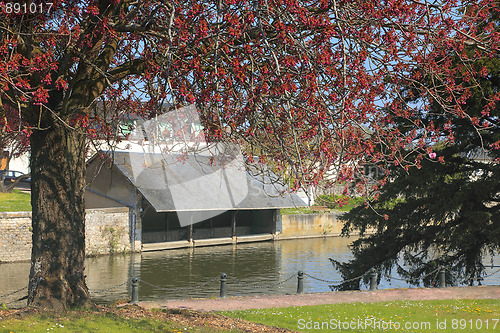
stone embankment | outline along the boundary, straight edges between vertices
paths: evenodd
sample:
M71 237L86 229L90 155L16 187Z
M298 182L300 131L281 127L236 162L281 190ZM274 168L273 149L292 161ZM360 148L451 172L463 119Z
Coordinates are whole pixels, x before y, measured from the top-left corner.
M90 209L86 211L86 254L90 256L96 255L117 253L130 251L130 241L129 210L126 208L105 208L103 209ZM31 212L0 212L0 263L6 262L25 261L29 261L31 257L32 239Z

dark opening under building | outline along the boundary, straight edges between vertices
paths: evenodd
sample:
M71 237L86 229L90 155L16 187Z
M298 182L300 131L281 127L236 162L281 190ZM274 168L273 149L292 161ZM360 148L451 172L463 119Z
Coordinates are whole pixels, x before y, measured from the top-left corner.
M195 246L200 246L255 241L270 240L281 231L281 220L280 209L305 206L304 202L296 195L287 191L286 187L279 185L271 172L258 172L244 165L236 154L199 155L189 154L167 154L136 152L98 153L89 160L87 167L86 208L130 207L130 216L131 240L135 251L143 251Z

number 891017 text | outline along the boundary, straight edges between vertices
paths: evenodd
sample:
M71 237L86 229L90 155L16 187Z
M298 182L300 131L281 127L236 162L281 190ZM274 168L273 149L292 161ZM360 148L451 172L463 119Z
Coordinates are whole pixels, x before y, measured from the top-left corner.
M41 3L29 2L25 3L11 2L0 2L0 9L2 13L9 14L40 14L44 13L49 14L52 8L53 3Z

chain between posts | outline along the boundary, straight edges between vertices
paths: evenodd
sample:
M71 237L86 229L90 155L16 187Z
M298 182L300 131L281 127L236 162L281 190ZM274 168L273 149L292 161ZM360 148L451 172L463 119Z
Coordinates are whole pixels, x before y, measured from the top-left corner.
M439 273L439 272L441 269L441 267L439 267L434 270L428 273L421 277L417 278L409 278L407 279L394 277L390 275L382 274L381 273L381 277L384 277L390 279L408 282L408 283L417 281L421 279L423 279L430 276L435 273Z
M178 288L174 287L164 287L153 284L137 278L137 281L154 288L161 290L174 290L179 291L186 290L191 291L194 289L200 289L222 277L217 276L201 284L199 284L193 287ZM336 283L343 284L355 281L360 279L373 271L370 270L359 276L346 280L328 280L316 277L303 271L301 276L305 276L321 282L334 284ZM383 277L406 282L408 283L429 277L433 274L436 274L433 280L433 284L438 276L443 269L442 267L438 267L438 268L428 273L421 277L408 279L399 278L384 274L380 274ZM284 280L277 283L259 286L255 286L252 288L270 288L279 286L289 281L295 277L299 277L296 272ZM108 288L94 291L90 291L90 293L95 294L110 291L123 286L130 282L126 281L118 285ZM0 296L0 299L14 295L29 288L27 286ZM228 282L234 282L237 284L246 284L248 287L248 282L242 281L232 276L226 275ZM500 272L500 269L495 271L480 278L483 279L492 276ZM16 302L17 300L2 303L6 304Z
M27 286L25 287L24 287L13 292L7 294L1 295L0 294L0 299L6 297L11 296L28 288L28 286Z
M360 276L347 280L326 280L319 278L313 276L309 274L304 272L304 275L316 280L326 283L330 283L334 284L339 283L346 283L361 279L362 277L368 273L369 272L367 272Z
M433 279L431 283L431 286L435 285L436 281L437 277L438 278L440 270L441 272L441 267L438 267L436 274L435 274Z
M358 280L362 278L366 275L372 273L372 271L371 269L356 277L346 280L332 280L334 281L325 280L312 276L306 273L303 273L306 275L316 280L327 283L338 284L343 284L351 282Z
M95 294L105 292L116 289L125 285L129 282L127 281L126 281L123 283L118 285L105 289L93 291L90 291L91 294Z
M221 277L217 276L204 283L197 285L193 287L178 288L172 287L162 287L145 281L140 279L138 279L139 282L144 283L144 284L157 289L162 290L173 290L173 289L177 290L190 289L188 290L198 289L204 287L209 284L220 278Z
M480 278L484 278L483 279L494 275L499 272L500 272L500 269L499 269L494 272L490 274L486 275Z
M297 275L293 274L291 276L284 280L274 285L277 286L278 286L287 282L296 276Z
M256 289L261 288L270 288L279 286L289 281L297 276L297 274L295 273L293 274L284 280L277 283L265 285L253 286L252 288ZM235 281L234 285L235 284L244 284L248 285L248 282L245 282L238 279L232 276L228 275L227 276L228 280L229 278L228 282L233 281Z

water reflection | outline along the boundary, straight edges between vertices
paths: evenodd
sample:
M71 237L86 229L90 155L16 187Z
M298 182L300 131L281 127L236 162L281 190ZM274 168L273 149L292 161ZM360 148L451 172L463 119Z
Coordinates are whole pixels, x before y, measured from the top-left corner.
M131 271L132 255L118 254L120 255L86 258L85 266L86 278L87 285L97 302L104 303L127 299L130 299L130 285L129 281L132 276ZM119 287L115 286L122 285Z
M254 294L295 293L297 281L296 276L299 269L320 280L316 280L308 276L304 280L304 292L319 292L330 291L329 284L321 280L336 281L340 280L340 276L330 263L329 256L341 261L349 260L351 256L348 246L352 239L331 237L322 238L255 243L174 250L128 255L106 256L86 259L86 271L88 288L93 292L93 299L99 303L109 303L130 298L130 286L128 282L134 275L141 279L139 294L141 300L146 300L217 296L219 292L219 277L222 272L228 273L227 292L229 296ZM29 263L0 264L0 295L25 287L28 279ZM394 280L391 282L383 281L378 289L409 287L404 281ZM500 271L485 280L483 284L498 284L500 280ZM12 301L25 295L24 291L15 295L0 299L0 302ZM497 256L494 260L494 265L500 265L500 261ZM493 273L497 269L489 269L486 273Z
M161 252L151 252L142 254L140 262L135 263L134 268L139 278L152 284L165 287L172 286L172 290L156 290L152 286L141 285L140 291L141 299L200 297L205 297L218 295L219 289L219 277L222 271L228 275L227 286L229 295L257 294L270 293L291 293L296 291L296 278L285 281L300 270L321 278L333 280L339 277L327 258L333 256L341 260L349 258L350 252L346 250L350 240L339 238L323 238L321 239L295 240L246 244L240 244L236 246L223 246L199 248ZM304 286L305 290L310 292L329 291L327 283L322 285L306 279Z

